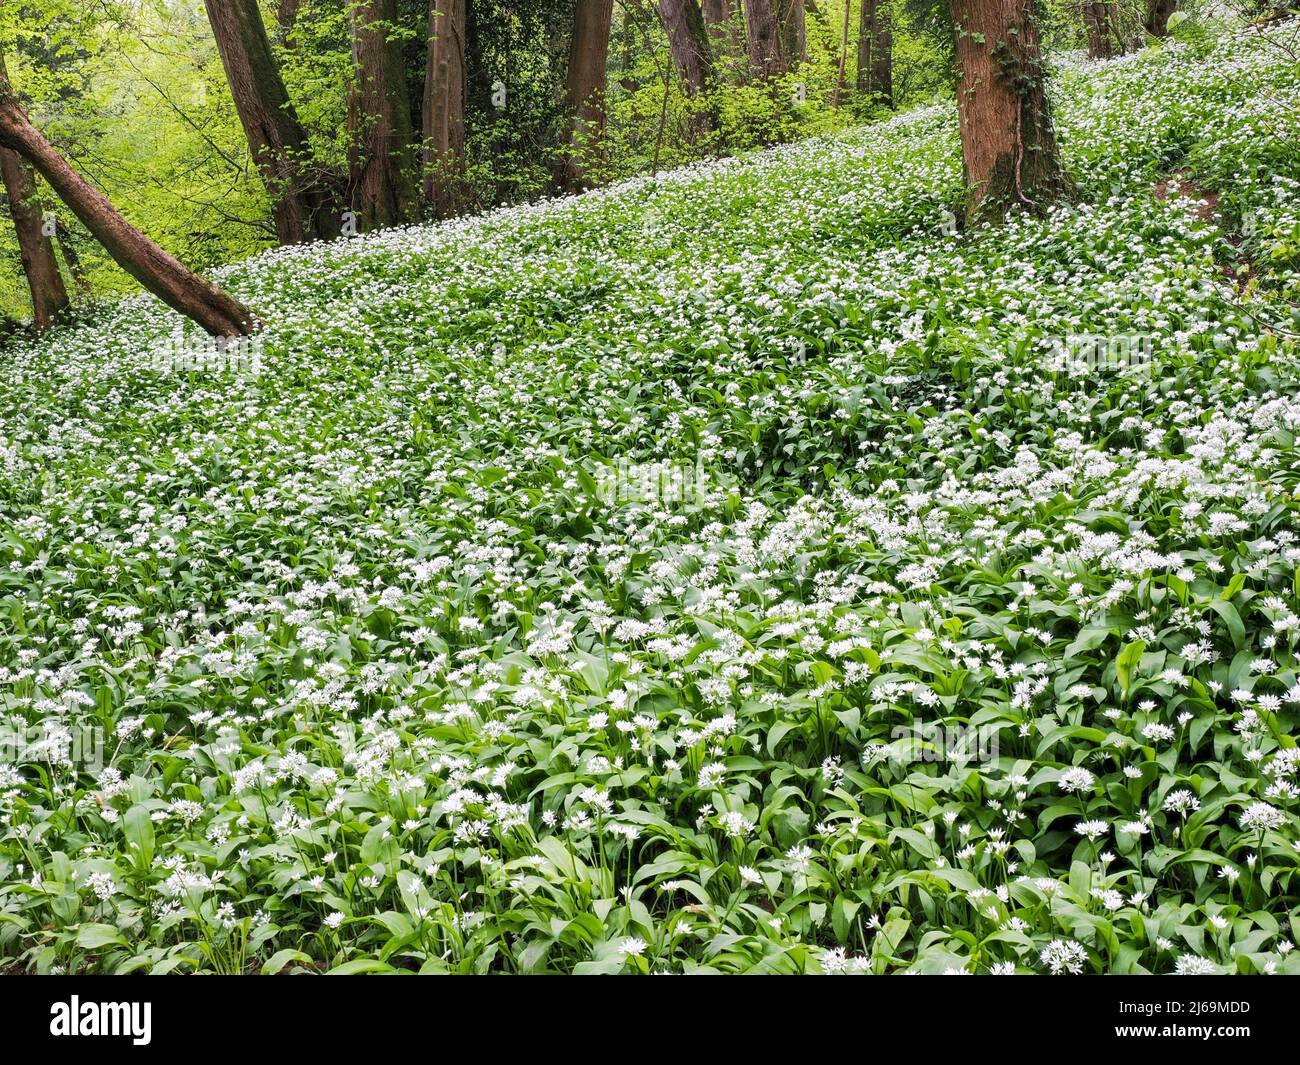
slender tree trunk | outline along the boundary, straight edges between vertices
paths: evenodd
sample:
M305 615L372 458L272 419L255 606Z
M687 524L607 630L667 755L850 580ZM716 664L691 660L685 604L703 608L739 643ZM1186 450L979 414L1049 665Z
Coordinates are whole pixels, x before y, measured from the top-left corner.
M762 79L783 72L788 68L780 30L773 8L773 0L745 0L749 61L751 75Z
M127 223L105 196L83 179L33 125L13 95L7 81L0 77L0 146L11 148L29 162L124 270L151 292L215 336L239 336L251 333L254 322L248 310L217 287L185 268L181 263Z
M807 60L805 0L771 0L777 11L783 49L789 68Z
M882 0L862 0L859 29L857 76L857 88L860 93L870 98L876 98L892 107L893 98L892 75L892 30L889 12L883 8Z
M29 288L33 312L33 323L37 330L45 330L65 315L71 304L58 264L52 240L44 224L42 209L37 197L35 176L31 168L17 152L5 147L0 149L0 171L18 241L21 263Z
M1178 6L1178 0L1148 0L1146 11L1145 26L1147 33L1158 38L1164 38L1169 35L1168 22Z
M356 75L349 102L349 126L352 137L350 177L352 205L364 229L410 223L418 217L417 155L401 46L391 30L397 25L396 0L353 0L349 9L353 59Z
M695 96L705 92L712 79L712 53L702 12L696 0L659 0L659 13L668 36L672 54L689 94Z
M840 106L846 74L849 36L851 20L851 4L845 0L841 34L840 49L837 68L837 75L832 102L832 107L836 108Z
M954 26L954 44L958 73L958 109L965 181L969 197L967 215L968 221L997 220L1016 204L1038 212L1070 193L1070 184L1062 168L1044 81L1039 32L1033 16L1032 0L948 0Z
M612 20L613 0L577 0L567 73L564 104L571 116L567 147L561 164L558 182L562 189L575 190L591 185L591 171L599 156L605 131L607 62Z
M263 21L258 0L205 0L207 13L239 117L262 180L274 202L274 220L279 243L292 244L338 235L338 226L327 197L318 190L308 189L309 151L307 137L289 100Z
M426 72L423 105L423 178L425 201L431 205L437 217L444 218L459 214L466 207L467 193L464 176L465 110L467 91L466 41L466 0L429 0L429 22Z

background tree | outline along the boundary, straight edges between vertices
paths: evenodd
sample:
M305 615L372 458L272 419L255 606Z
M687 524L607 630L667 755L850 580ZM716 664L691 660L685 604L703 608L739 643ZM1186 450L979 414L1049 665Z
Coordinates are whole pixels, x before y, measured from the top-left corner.
M1089 58L1096 59L1109 58L1123 53L1124 47L1120 25L1119 4L1114 0L1108 2L1082 3L1082 16L1084 24Z
M949 0L958 77L957 98L965 183L968 190L968 221L995 220L1017 205L1040 213L1069 192L1070 184L1063 171L1046 90L1039 33L1031 0Z
M745 11L750 69L753 76L763 79L787 70L787 60L779 24L773 6L774 0L745 0Z
M423 182L425 199L437 217L450 217L464 210L471 198L464 176L467 84L466 46L466 0L428 0L428 38L423 101Z
M668 36L673 57L689 94L698 95L704 93L712 79L712 52L703 14L696 0L659 0L659 13Z
M862 0L860 11L856 85L859 93L886 104L893 103L893 40L891 15L884 0Z
M56 256L53 242L46 227L40 202L37 196L36 179L33 170L18 153L8 148L0 148L0 172L20 252L20 260L30 293L34 327L39 330L46 329L65 316L70 307L70 302Z
M591 181L591 171L598 161L606 125L607 62L612 21L613 0L578 0L576 5L565 90L564 104L570 116L565 150L561 158L559 183L562 188L573 190L587 186Z
M258 0L205 0L205 7L231 91L254 160L272 199L276 234L280 244L292 244L339 235L337 204L310 177L310 153L306 134L289 99L265 29Z
M349 105L349 132L351 137L350 182L352 208L364 229L410 223L418 218L418 189L416 179L416 153L407 77L403 58L395 0L353 0L349 10L355 79Z
M805 0L771 0L776 12L781 35L782 49L789 67L794 67L807 59L807 34Z
M29 164L13 149L0 146L0 174L14 226L22 268L29 289L34 325L37 330L45 330L65 316L71 305L55 252L54 245L37 192L36 176ZM8 73L3 55L0 51L0 86L8 85Z
M1169 23L1170 19L1178 7L1178 0L1148 0L1147 5L1144 25L1147 33L1158 38L1163 38L1169 35Z

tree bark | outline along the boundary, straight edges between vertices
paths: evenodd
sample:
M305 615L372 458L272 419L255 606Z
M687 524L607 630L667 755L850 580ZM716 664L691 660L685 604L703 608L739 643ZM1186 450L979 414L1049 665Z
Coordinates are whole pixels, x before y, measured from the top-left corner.
M954 27L954 48L958 71L958 108L964 175L968 193L967 218L970 222L1000 219L1016 204L1039 213L1071 191L1070 183L1063 171L1044 82L1040 40L1031 0L948 0Z
M37 198L35 175L31 168L18 153L5 146L0 151L0 178L3 182L18 241L21 263L29 288L33 313L33 323L38 332L47 329L61 319L71 306L50 236L46 233L41 206Z
M296 24L301 0L278 0L276 11L277 21L281 41L285 47L292 49L295 45L292 36Z
M349 102L349 129L352 139L350 178L352 207L364 229L414 222L418 214L418 188L415 178L416 156L409 98L400 43L390 30L397 25L396 0L354 0L349 10L355 79Z
M1147 33L1158 38L1168 37L1169 33L1168 24L1171 17L1178 7L1178 0L1148 0L1146 11L1145 26Z
M1119 24L1118 4L1113 0L1109 2L1084 3L1081 8L1085 28L1089 58L1096 59L1110 58L1123 52L1123 44Z
M566 149L560 166L559 183L562 189L575 190L591 185L591 171L599 155L605 129L607 59L612 20L613 0L577 0L567 73L564 104L571 117Z
M659 12L669 39L671 52L689 94L695 96L705 92L712 79L712 55L707 31L702 12L696 0L659 0Z
M856 85L859 93L871 98L878 98L888 105L893 105L892 73L892 27L888 10L882 10L881 0L862 0L859 28L857 77Z
M423 181L425 198L437 217L446 218L463 212L468 198L464 175L465 111L467 90L466 39L466 0L429 0L429 22L426 72L423 103Z
M77 250L73 242L72 233L61 218L56 220L56 238L68 271L72 278L76 290L80 298L88 301L92 296L92 288Z
M731 57L740 57L743 53L743 45L741 40L735 12L730 0L703 0L702 13L715 54Z
M749 61L751 73L755 77L766 78L783 72L788 68L780 30L773 8L773 0L745 0Z
M777 8L783 51L790 69L807 60L805 0L770 0Z
M127 223L104 195L83 179L33 125L5 82L0 81L0 146L11 148L29 162L122 268L148 290L215 336L248 336L254 325L251 312L218 288L184 267L181 263Z
M207 13L235 104L254 160L274 205L273 211L277 237L282 245L338 236L338 224L327 196L309 187L308 177L310 152L307 137L292 106L269 41L258 0L205 0Z

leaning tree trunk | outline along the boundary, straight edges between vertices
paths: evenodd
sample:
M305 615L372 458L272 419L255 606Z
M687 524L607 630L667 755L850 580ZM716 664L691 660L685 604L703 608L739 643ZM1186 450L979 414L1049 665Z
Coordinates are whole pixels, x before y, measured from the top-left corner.
M338 236L338 225L327 197L309 187L304 172L308 167L310 153L306 134L297 117L285 87L267 35L258 0L205 0L207 13L235 103L254 161L274 204L273 212L278 241L283 245Z
M561 161L558 182L562 189L576 190L591 185L591 171L602 147L606 117L606 85L608 50L612 19L613 0L577 0L564 97L565 108L571 116L566 150Z
M37 330L46 330L65 315L71 305L56 256L53 243L45 228L41 207L37 199L35 175L31 168L17 152L5 147L0 149L0 178L3 182L15 228L22 266L30 292L33 314L33 323Z
M350 166L353 209L365 229L414 222L418 213L418 188L415 178L416 156L409 98L400 42L392 31L397 25L396 0L355 0L350 9L352 52L356 75L349 102L349 130L352 140Z
M1045 86L1039 34L1033 14L1033 0L948 0L954 27L954 48L958 71L957 97L965 183L968 191L967 220L973 222L1002 218L1016 204L1039 213L1070 192L1070 184L1062 168Z
M439 218L446 218L461 213L466 204L467 194L464 172L465 135L465 108L467 92L466 40L466 0L429 0L429 20L426 71L423 104L423 181L425 198Z
M745 0L749 61L751 74L761 79L786 71L786 58L779 26L773 8L773 0Z
M1147 33L1158 38L1166 38L1169 34L1168 24L1171 17L1177 9L1178 0L1148 0L1146 11L1145 26Z
M0 147L10 148L29 162L122 268L148 290L215 336L248 336L254 325L251 312L218 288L184 267L181 263L127 223L104 195L84 180L33 125L13 95L7 81L0 74Z
M712 77L712 56L707 31L702 12L696 0L659 0L659 12L669 39L671 52L688 93L694 97L705 92Z
M857 76L857 91L868 98L877 99L892 107L893 98L892 79L892 31L889 12L879 0L862 0L859 30Z

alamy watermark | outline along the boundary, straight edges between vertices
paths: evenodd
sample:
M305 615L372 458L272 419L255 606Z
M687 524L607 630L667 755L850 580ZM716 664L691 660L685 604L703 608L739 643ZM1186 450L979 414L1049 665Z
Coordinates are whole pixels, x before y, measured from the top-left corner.
M975 762L986 763L995 760L999 753L1000 727L988 726L945 725L935 722L914 721L907 724L896 726L890 733L891 744L888 749L887 760L894 764L949 762L964 764Z
M98 774L105 766L105 731L101 725L84 725L47 721L24 729L0 728L0 764L19 766L36 764Z
M701 458L692 463L673 460L662 460L645 463L636 463L620 458L598 470L594 475L600 500L606 504L629 503L646 503L666 506L699 504L708 489L708 480Z
M1058 368L1070 371L1090 372L1121 369L1151 364L1153 357L1154 342L1151 334L1093 334L1089 333L1052 338L1051 351Z
M170 336L166 342L153 348L148 357L148 368L165 373L187 373L228 374L243 377L254 377L260 375L263 365L263 340L259 337L230 337L188 336L179 327Z

